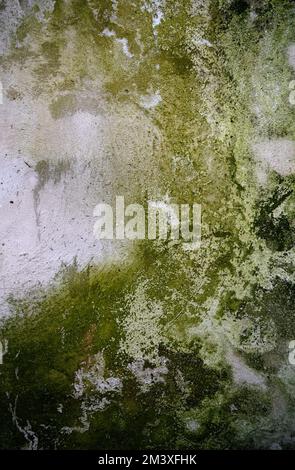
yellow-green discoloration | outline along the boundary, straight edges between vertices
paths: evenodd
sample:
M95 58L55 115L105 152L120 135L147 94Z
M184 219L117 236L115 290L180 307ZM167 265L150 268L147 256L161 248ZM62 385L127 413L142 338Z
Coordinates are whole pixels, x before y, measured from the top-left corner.
M123 194L128 202L146 203L148 199L171 197L172 201L203 204L202 247L197 251L184 251L181 244L145 241L126 247L125 258L116 264L110 256L106 262L82 268L74 265L59 275L55 286L9 297L12 315L2 323L1 336L9 340L9 351L0 370L1 410L0 447L61 448L240 448L269 447L274 443L287 448L294 447L292 416L294 409L292 370L286 367L289 341L294 338L294 173L281 171L281 160L272 168L255 155L255 144L266 146L276 139L294 140L294 108L290 107L288 85L294 73L288 61L287 49L295 39L293 2L289 1L123 1L56 1L43 22L37 19L35 10L26 13L19 23L3 61L4 72L16 71L15 89L25 95L30 108L39 112L42 130L30 128L25 145L31 163L39 172L39 189L50 180L58 182L83 155L74 148L72 157L67 151L72 141L94 154L84 156L101 172L101 185L111 202L117 194ZM79 112L91 122L78 139L67 133ZM56 131L65 128L65 144L56 138ZM75 392L76 383L84 384L83 392ZM92 131L96 117L98 131ZM28 421L34 434L28 433Z

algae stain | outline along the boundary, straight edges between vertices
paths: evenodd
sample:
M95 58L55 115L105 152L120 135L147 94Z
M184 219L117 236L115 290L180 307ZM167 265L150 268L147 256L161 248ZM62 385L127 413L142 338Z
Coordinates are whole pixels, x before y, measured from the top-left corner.
M264 55L269 43L278 41L282 50L290 39L282 32L284 23L292 31L290 21L284 19L286 11L276 1L252 22L247 2L207 2L212 13L193 14L191 2L167 2L155 37L151 27L153 12L142 12L135 1L131 17L136 26L132 31L127 5L121 1L115 13L108 2L72 2L69 10L58 0L48 27L51 34L59 32L58 43L43 41L41 49L46 61L37 74L49 66L50 80L61 72L66 36L60 29L61 24L73 40L69 50L68 75L63 73L56 89L72 91L102 70L103 89L110 106L123 106L132 101L132 108L140 106L140 98L158 90L162 100L155 108L139 110L160 130L162 143L156 154L160 177L154 189L161 195L166 193L186 202L197 201L205 205L204 228L204 248L199 252L188 254L179 248L159 243L137 245L137 256L129 269L115 267L110 270L77 272L73 270L54 292L44 293L44 300L33 302L31 297L11 303L19 313L3 324L3 334L12 346L1 374L1 409L7 417L7 406L17 398L17 413L22 424L29 419L42 447L83 448L106 448L110 445L120 448L169 446L207 448L258 446L269 441L263 429L272 427L271 409L272 392L233 385L231 368L223 349L224 337L244 356L259 354L259 368L264 369L269 346L273 348L276 327L283 336L283 327L277 317L278 308L270 311L275 326L265 329L265 319L272 294L264 291L266 282L273 282L272 263L277 262L260 238L268 238L275 253L292 248L293 234L287 215L272 218L272 203L261 204L261 195L255 181L249 141L265 132L283 133L291 119L278 100L279 122L275 127L264 120L269 111L269 102L262 93L258 98L258 132L255 128L252 94L258 87L249 80L253 72L261 79L261 71L273 54ZM74 376L81 367L93 386L92 374L101 364L101 356L105 364L99 373L104 382L113 377L123 386L114 396L87 389L85 401L73 397ZM8 418L11 437L8 443L7 426L1 430L4 446L20 447L23 442L13 422ZM38 168L41 189L48 177L59 178L63 165L51 171L42 161ZM77 106L64 96L50 105L53 116L58 119L64 109ZM268 87L273 90L272 71L286 73L284 62L271 64L266 75ZM255 327L252 336L241 320L252 307ZM293 299L293 291L283 283L269 292ZM116 39L127 39L132 57L124 57L124 50L116 46ZM140 381L152 373L157 377L143 394ZM251 298L257 290L262 292L258 306L251 303ZM138 360L143 361L136 377L132 373ZM105 28L114 31L115 35L101 36ZM289 304L283 314L291 321ZM266 25L274 34L263 36ZM51 426L47 432L41 431L44 422ZM265 228L270 226L270 216L272 231L265 234ZM64 412L56 413L61 402ZM138 192L134 191L134 197L144 197ZM193 327L197 337L189 335ZM271 200L275 190L270 186ZM257 222L257 206L261 208ZM255 66L258 51L259 65Z

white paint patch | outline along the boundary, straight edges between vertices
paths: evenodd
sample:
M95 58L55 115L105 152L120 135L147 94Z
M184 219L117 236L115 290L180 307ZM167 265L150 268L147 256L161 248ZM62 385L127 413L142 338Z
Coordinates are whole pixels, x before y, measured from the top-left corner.
M0 299L4 300L5 296L12 292L16 294L24 292L37 285L42 286L46 285L63 266L71 264L76 261L79 268L91 262L98 263L112 253L110 245L98 241L92 236L93 222L91 214L97 199L94 193L90 193L86 186L92 182L91 167L82 162L73 162L71 170L61 175L58 181L50 179L37 189L41 179L36 172L25 164L22 158L7 158L1 159L0 210L1 223L0 228Z
M141 7L141 10L144 11L148 12L152 17L152 27L154 31L154 35L156 40L157 40L157 36L158 34L157 29L160 24L164 18L164 11L163 13L164 1L162 0L152 0L154 1L150 3L145 1Z
M2 138L0 144L0 215L1 219L0 232L0 295L1 315L9 314L9 308L5 300L10 293L16 296L23 295L34 287L44 287L51 282L62 267L76 262L78 270L88 264L101 264L108 260L119 260L120 244L113 245L108 241L98 241L93 236L93 221L92 212L95 205L106 197L105 190L112 180L112 171L110 162L106 159L105 146L110 140L110 117L80 111L56 120L52 118L46 104L37 100L32 103L28 101L9 101L0 108L2 123ZM37 170L41 161L47 166L49 175L40 175Z
M141 391L146 392L153 384L160 383L165 383L165 377L168 373L167 362L169 361L164 357L159 357L158 361L158 365L155 367L144 367L145 361L142 359L138 359L131 363L127 366L128 368L136 378L138 382L141 386Z
M295 142L284 138L272 140L267 140L253 144L252 147L253 152L260 167L258 174L257 173L260 182L265 182L267 171L274 170L282 176L286 176L295 172Z
M152 22L153 28L155 28L159 26L164 17L164 15L162 11L158 8L156 12L153 17Z
M124 53L128 58L132 58L133 56L129 49L129 46L127 38L120 38L116 39L116 41L123 46L122 47Z
M101 35L102 35L106 37L114 37L116 42L122 46L123 53L129 58L132 58L133 56L134 55L130 52L129 47L128 39L126 38L117 38L116 36L116 32L113 30L108 29L110 28L106 28L102 31Z
M208 40L205 38L197 36L195 36L192 40L193 44L198 45L196 46L201 46L212 47L212 43Z
M81 368L77 371L75 375L74 390L74 398L78 399L84 396L84 394L87 394L87 390L91 387L92 391L102 394L109 392L121 392L122 388L122 382L120 378L112 377L104 378L104 371L105 365L102 353L99 353L94 356L94 363L89 367L85 366Z
M106 28L102 31L101 35L102 34L103 36L110 37L116 36L116 35L115 31L108 29L110 28Z
M140 105L146 109L150 109L154 108L160 104L162 100L159 90L157 90L156 93L152 94L146 95L141 96L140 101Z
M191 31L190 36L190 40L193 45L196 46L197 49L205 47L209 47L209 48L213 47L213 45L208 39L203 36L203 32L202 31L194 32L196 31Z
M295 44L291 44L288 48L287 52L289 65L295 69Z

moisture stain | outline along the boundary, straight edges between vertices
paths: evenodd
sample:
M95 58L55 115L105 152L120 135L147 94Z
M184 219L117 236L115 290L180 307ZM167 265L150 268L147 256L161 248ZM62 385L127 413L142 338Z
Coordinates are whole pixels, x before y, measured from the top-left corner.
M136 242L121 262L89 263L82 268L73 261L56 273L55 286L8 296L10 316L1 321L1 338L8 340L9 348L0 370L1 448L122 449L144 448L211 449L270 448L275 441L283 448L294 448L292 415L295 404L290 389L292 381L284 368L287 361L287 343L291 340L294 297L294 175L277 172L277 166L263 166L255 154L255 143L294 138L294 112L288 101L288 84L292 77L286 51L295 38L292 1L249 1L145 2L56 1L44 21L39 21L33 8L20 21L4 60L4 71L24 65L28 89L44 108L54 130L66 120L89 113L91 125L83 127L93 144L92 121L100 116L104 152L95 151L93 156L74 153L64 160L62 152L69 136L57 143L54 133L49 134L48 147L55 151L48 156L33 127L29 127L31 155L39 179L34 191L35 204L48 181L54 184L67 183L73 169L71 163L83 158L94 173L101 170L101 185L113 193L120 187L130 202L146 203L150 199L170 198L178 203L202 204L202 247L197 251L185 251L182 245L159 241ZM22 93L16 101L24 99L21 86L13 86ZM158 96L156 103L146 98Z

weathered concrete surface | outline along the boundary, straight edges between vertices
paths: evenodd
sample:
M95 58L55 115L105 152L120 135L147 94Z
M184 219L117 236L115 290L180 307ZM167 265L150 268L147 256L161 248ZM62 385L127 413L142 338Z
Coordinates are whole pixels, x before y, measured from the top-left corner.
M295 210L294 175L295 110L289 100L290 83L294 78L294 6L292 1L242 1L226 0L158 1L59 0L36 2L4 2L1 10L2 36L1 80L2 84L0 170L0 217L1 321L0 340L9 345L0 368L0 448L178 448L294 448L294 367L288 362L289 342L295 338L294 313ZM144 204L149 200L202 204L202 245L200 250L185 251L180 243L152 242L97 242L93 236L93 209L98 202L113 202L116 195L125 195L126 201Z

